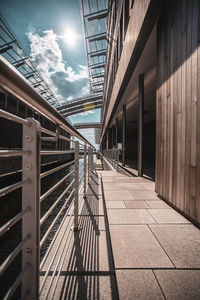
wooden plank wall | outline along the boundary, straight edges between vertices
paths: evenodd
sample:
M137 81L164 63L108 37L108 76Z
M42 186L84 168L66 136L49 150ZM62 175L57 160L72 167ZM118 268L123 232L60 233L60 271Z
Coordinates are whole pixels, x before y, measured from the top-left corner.
M164 12L160 19L157 27L158 31L157 40L157 114L156 143L156 192L163 198L167 200L194 220L200 223L200 49L199 45L200 41L200 1L196 0L170 0L165 2Z

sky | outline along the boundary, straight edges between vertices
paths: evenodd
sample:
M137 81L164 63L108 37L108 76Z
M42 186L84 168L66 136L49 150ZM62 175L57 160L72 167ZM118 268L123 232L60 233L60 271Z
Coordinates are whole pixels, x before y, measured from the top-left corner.
M89 95L89 86L87 64L83 29L80 8L80 0L35 0L31 1L25 0L0 0L0 11L16 36L18 40L33 61L36 67L41 73L58 99L61 103ZM92 122L100 122L100 109L71 116L69 120L73 123ZM94 129L88 129L82 130L80 132L94 144Z

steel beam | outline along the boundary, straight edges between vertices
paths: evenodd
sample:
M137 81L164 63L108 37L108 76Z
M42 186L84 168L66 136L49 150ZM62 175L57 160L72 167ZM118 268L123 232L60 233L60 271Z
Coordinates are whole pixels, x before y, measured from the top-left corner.
M116 122L115 131L115 142L117 148L118 142L118 118L116 118Z
M106 56L106 51L103 51L99 52L93 52L89 53L89 54L91 58L101 56Z
M122 155L122 165L125 166L126 154L126 104L124 104L123 107L123 120L122 135L122 148L123 146Z
M92 103L96 101L101 99L102 101L102 96L100 95L101 96L96 96L85 98L76 99L67 103L67 104L57 107L58 112L59 111L63 111L61 110L66 109L73 107L86 103Z
M89 122L87 123L74 123L73 126L77 129L92 128L99 128L97 129L101 128L102 124L101 123Z
M88 21L99 20L107 17L108 16L108 12L106 12L104 13L98 14L91 17L88 17Z
M74 111L70 113L63 114L63 117L67 117L72 115L77 114L88 111L101 108L102 107L102 103L101 105L99 105L87 108L88 109L83 109L83 108L79 110L75 111Z
M138 176L143 176L143 134L144 116L144 76L142 73L139 77L139 96L138 115Z
M85 109L99 105L102 105L102 99L101 101L97 101L93 103L88 103L78 106L72 107L63 111L61 111L61 114L63 114L75 111L81 109Z

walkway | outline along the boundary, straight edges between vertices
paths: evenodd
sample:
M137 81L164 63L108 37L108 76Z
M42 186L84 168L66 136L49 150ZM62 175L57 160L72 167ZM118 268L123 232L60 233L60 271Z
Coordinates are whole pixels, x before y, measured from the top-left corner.
M132 177L112 171L101 171L101 164L97 160L97 171L93 175L90 181L88 195L81 210L80 219L81 230L73 234L71 242L59 281L59 286L53 299L146 299L200 299L200 231L187 220L164 202L154 193L154 183L146 179L138 177Z

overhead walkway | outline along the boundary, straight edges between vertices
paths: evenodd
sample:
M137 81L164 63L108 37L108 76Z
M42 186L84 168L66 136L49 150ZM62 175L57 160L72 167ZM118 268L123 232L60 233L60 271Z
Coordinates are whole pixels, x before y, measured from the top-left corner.
M21 74L27 81L36 91L36 92L42 96L44 100L51 104L52 106L56 107L60 105L60 103L43 77L34 64L22 46L19 42L9 26L1 14L0 15L0 53L6 60L12 64L13 68L17 69Z
M88 96L88 97L76 99L72 101L69 101L65 104L57 107L57 110L65 117L66 117L83 112L95 109L101 108L102 106L102 96Z
M75 123L73 124L74 128L79 129L91 128L95 128L100 129L102 125L101 124L100 122L96 123L97 122L89 122L87 123Z

